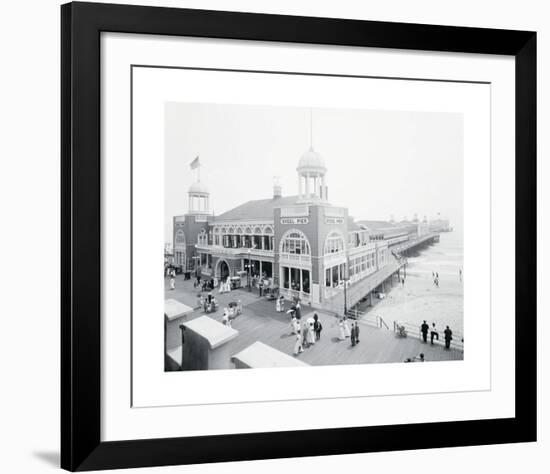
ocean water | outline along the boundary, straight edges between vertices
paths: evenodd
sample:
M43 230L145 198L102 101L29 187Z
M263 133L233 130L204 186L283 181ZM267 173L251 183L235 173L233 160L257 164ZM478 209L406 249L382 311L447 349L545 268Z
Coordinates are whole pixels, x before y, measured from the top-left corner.
M463 281L464 275L460 276L460 272L463 267L463 247L462 232L441 233L440 242L420 251L408 258L407 275L404 286L400 285L395 285L386 298L373 307L372 311L390 324L397 320L420 326L425 319L430 325L434 321L441 332L448 324L456 336L463 335ZM431 272L439 274L439 287L435 286Z

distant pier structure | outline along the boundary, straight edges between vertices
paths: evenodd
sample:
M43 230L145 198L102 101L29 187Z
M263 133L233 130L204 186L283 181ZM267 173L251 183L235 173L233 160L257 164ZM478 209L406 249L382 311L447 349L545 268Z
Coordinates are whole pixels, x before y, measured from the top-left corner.
M335 294L332 300L327 303L325 308L331 310L337 314L347 314L353 316L354 312L351 309L360 302L366 300L371 305L373 297L380 293L386 293L390 288L399 283L406 277L407 265L407 257L424 248L439 242L441 229L432 227L432 222L425 216L421 221L416 214L412 220L403 219L397 223L392 217L389 221L377 221L365 220L356 222L362 231L367 232L370 241L380 243L387 247L389 255L386 265L366 277L356 281L352 279L347 280L342 291Z

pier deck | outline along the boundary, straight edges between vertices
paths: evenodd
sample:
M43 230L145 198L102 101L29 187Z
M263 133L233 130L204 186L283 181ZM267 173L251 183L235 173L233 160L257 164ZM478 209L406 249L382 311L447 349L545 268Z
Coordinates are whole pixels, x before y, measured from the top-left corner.
M337 320L334 316L317 311L323 326L321 340L298 356L301 361L311 365L355 364L372 363L402 362L406 359L418 356L421 352L425 354L426 361L463 360L463 352L454 349L448 350L436 345L425 344L416 338L397 338L391 330L377 329L361 322L360 343L352 348L349 338L339 342ZM230 293L221 295L215 294L220 303L221 308L230 301L241 300L244 308L243 314L234 320L233 327L239 331L239 336L230 342L232 353L236 354L254 342L259 341L287 354L292 354L296 338L290 331L289 316L285 313L276 313L274 303L258 297L258 293L239 290ZM179 321L168 322L167 335L167 349L177 355L180 343ZM189 286L192 293L192 282L179 282L180 290L166 291L167 297L180 299L185 290L181 286ZM223 312L223 308L208 316L221 322ZM202 316L202 312L196 310L187 317L187 321ZM302 316L306 318L314 312L310 307L303 307Z

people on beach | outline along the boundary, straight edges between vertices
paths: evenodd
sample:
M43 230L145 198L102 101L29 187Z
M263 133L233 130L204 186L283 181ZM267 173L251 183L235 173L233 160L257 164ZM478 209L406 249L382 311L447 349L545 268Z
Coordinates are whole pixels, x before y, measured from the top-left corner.
M422 324L420 329L421 329L422 338L424 343L427 343L427 338L429 329L429 325L427 323L425 319Z
M402 287L404 287L405 283L405 278L403 278L401 279Z
M313 320L314 318L314 329L317 342L319 340L320 340L322 328L322 325L317 314L318 313L314 313Z
M425 362L425 358L424 353L420 353L419 356L414 358L413 361L416 362Z
M353 348L356 344L356 332L355 323L352 323L350 334L351 345Z
M430 333L431 344L433 345L434 338L438 340L439 340L439 334L436 328L436 324L433 321Z
M353 324L355 324L355 335L356 343L357 345L360 341L359 340L359 335L360 331L359 327L359 323L357 321Z
M450 349L450 346L452 338L452 331L447 324L445 331L444 329L445 348L446 350Z

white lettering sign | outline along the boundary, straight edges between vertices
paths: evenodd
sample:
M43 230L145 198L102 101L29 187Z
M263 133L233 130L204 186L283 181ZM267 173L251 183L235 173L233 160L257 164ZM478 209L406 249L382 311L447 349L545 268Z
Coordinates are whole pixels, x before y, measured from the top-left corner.
M281 224L291 225L298 224L308 224L309 220L306 216L301 218L281 218Z
M342 218L326 217L325 219L325 223L328 224L344 224L344 219Z

